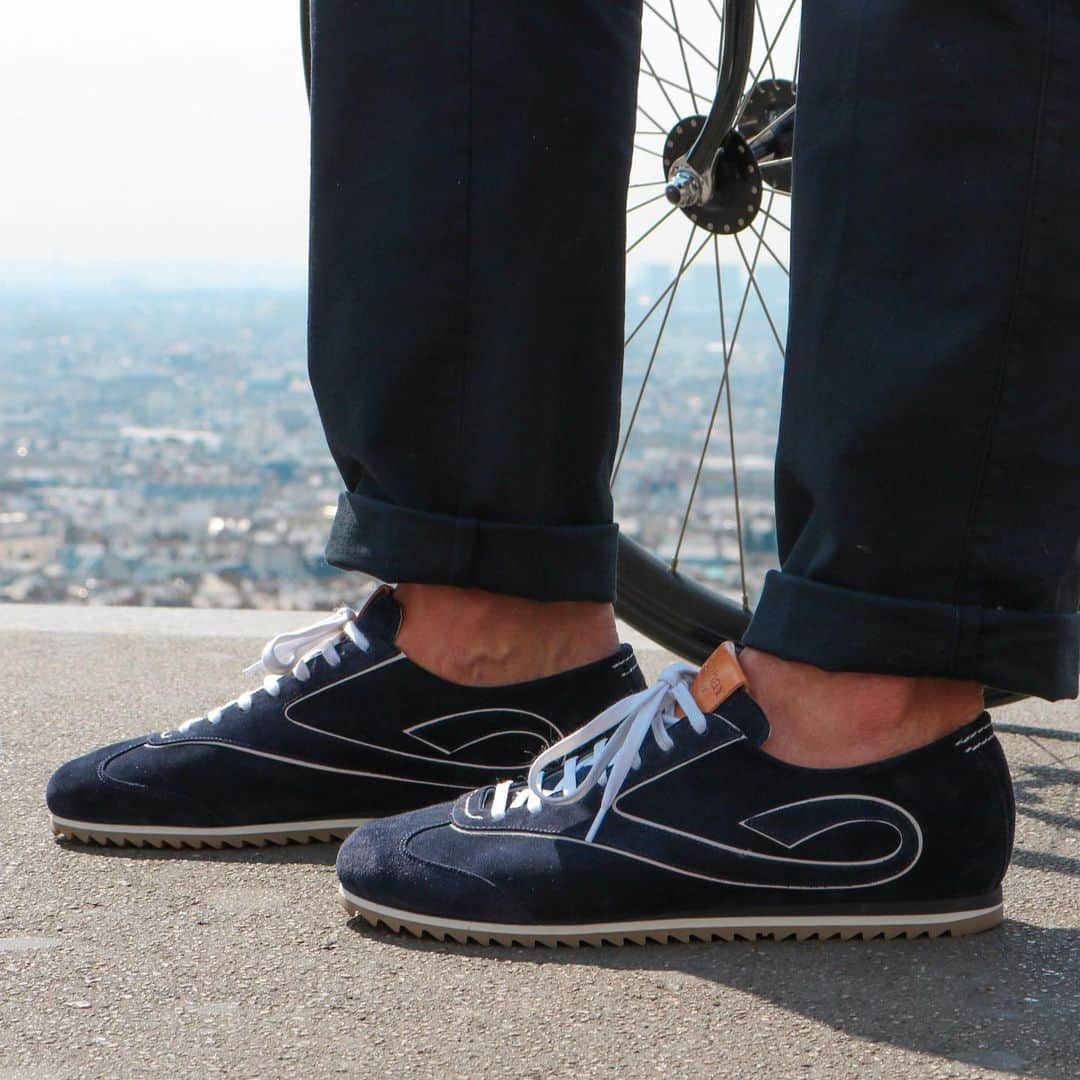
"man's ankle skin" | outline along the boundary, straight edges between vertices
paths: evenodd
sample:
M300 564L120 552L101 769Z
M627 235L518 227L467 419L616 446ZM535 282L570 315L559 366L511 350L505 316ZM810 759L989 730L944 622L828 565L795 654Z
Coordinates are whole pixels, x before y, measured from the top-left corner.
M950 733L976 717L983 708L982 687L976 682L942 678L918 678L854 672L832 672L746 647L738 657L748 679L748 689L770 720L770 736L763 749L783 761L808 767L841 768L870 763L923 746Z
M982 689L977 683L943 678L917 678L853 672L832 672L749 648L739 654L752 694L769 719L771 733L764 750L781 760L808 767L839 768L869 763L925 745L972 720L982 710ZM610 656L619 646L612 604L562 601L544 602L477 589L409 583L398 586L394 594L405 614L396 644L418 665L451 682L476 686L505 685L557 674Z
M611 656L619 645L612 604L570 601L544 602L482 590L423 584L400 584L394 593L405 614L396 642L414 663L449 681L474 686L511 684L556 674Z

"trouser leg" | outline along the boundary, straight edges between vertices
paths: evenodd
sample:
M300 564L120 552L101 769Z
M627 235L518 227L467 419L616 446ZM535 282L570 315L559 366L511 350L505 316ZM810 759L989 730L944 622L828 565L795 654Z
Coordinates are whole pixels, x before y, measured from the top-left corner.
M313 11L312 134L309 355L312 382L330 448L346 482L326 553L333 564L391 580L476 587L547 600L612 600L617 542L608 482L617 438L622 357L625 209L639 58L640 0L433 0L385 4L316 0Z
M796 136L790 331L777 468L778 529L782 570L769 576L746 643L829 669L959 677L1053 699L1077 693L1077 550L1080 537L1080 215L1075 213L1080 141L1080 10L1072 0L949 0L931 5L899 0L823 0L805 4Z

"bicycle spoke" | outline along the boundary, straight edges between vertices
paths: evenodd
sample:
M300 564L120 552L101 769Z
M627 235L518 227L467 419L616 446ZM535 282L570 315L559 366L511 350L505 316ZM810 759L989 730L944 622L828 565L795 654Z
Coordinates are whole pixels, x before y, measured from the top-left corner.
M705 0L719 22L723 24L724 20L723 16L716 6L713 0Z
M714 255L716 266L718 296L721 314L722 347L724 359L723 373L719 384L686 510L681 523L679 535L670 568L675 571L696 495L722 394L726 395L737 535L739 549L742 602L745 610L749 610L749 605L745 566L745 549L741 520L741 507L738 489L738 473L734 442L733 408L730 391L730 365L738 333L741 327L751 286L758 290L753 275L762 245L760 239L754 254L753 266L747 265L749 278L741 299L738 317L729 348L726 341L726 330L724 313L718 242L714 235Z
M789 157L761 160L758 161L758 165L761 169L786 165L790 165L793 158Z
M790 277L790 272L788 268L768 243L764 235L764 228L760 234L751 223L749 227L776 263L786 276Z
M695 53L711 68L714 73L719 73L718 65L699 49L690 41L686 41L686 45ZM679 36L677 28L662 15L648 0L644 0L644 6L650 10L660 21Z
M663 184L667 185L665 180L657 180L653 181L632 183L627 185L628 189L637 189L657 186Z
M759 81L766 65L772 62L772 54L796 5L799 0L792 0L771 42L767 43L765 58L750 80L749 85L756 85Z
M791 229L790 225L784 222L780 219L767 211L763 208L759 211L771 222L777 225L790 233Z
M667 285L624 342L624 350L629 345L640 330L660 305L671 290L676 284L678 277ZM694 261L708 242L709 238L705 238L690 258L690 264Z
M699 111L698 99L693 87L693 83L686 53L684 39L680 29L674 0L668 0L677 37L688 89L695 111Z
M673 214L680 209L677 207L673 207L666 213L626 249L626 254L628 254L653 232L657 228Z
M657 81L689 95L693 100L695 112L699 109L697 98L692 89L687 86L678 83L673 80L639 68L639 74L651 74ZM664 131L659 133L666 134Z
M640 145L636 143L633 143L634 149L658 158L663 158L663 154Z
M697 465L685 513L682 520L676 545L670 565L672 572L677 570L678 561L698 489L701 475L711 440L724 388L728 381L730 358L728 353L725 314L717 237L713 235L713 242L720 320L723 366L722 377L715 396L701 452Z
M763 138L773 130L778 125L795 112L795 105L792 105L782 113L776 117L768 124L748 140L748 144L752 146Z
M759 79L764 67L764 62L771 62L772 55L777 46L785 28L799 1L800 0L791 0L782 20L780 22L772 39L768 43L766 50L766 59L758 70L758 72L755 78L755 82Z
M659 130L663 130L664 126L657 120L638 102L637 110L643 115Z
M734 238L742 260L748 271L754 291L775 339L782 358L786 359L785 346L777 330L774 321L755 278L753 272L746 258L744 250L737 234ZM763 237L758 236L757 253L755 257L755 269L758 256L764 243Z
M642 59L648 68L650 73L656 82L658 88L670 107L677 120L682 118L681 111L677 108L660 79L655 69L644 50L641 51ZM657 127L663 127L658 124Z
M744 288L734 329L732 334L731 349L733 353L738 335L741 328L750 292L754 286L753 271L756 267L761 248L760 241L755 249L754 257L749 267L750 273L749 278Z
M611 479L611 488L615 485L638 414L645 391L647 386L678 289L679 282L694 260L688 258L691 244L697 229L697 225L692 225L676 276L672 283L665 310L627 428ZM704 245L698 247L699 253Z
M768 36L764 21L764 17L761 8L760 3L755 0L755 9L761 31L763 41L768 41ZM776 69L770 54L766 54L771 75L774 80L776 79Z
M730 351L725 358L724 385L729 436L729 448L732 473L733 496L736 524L736 530L739 558L741 599L743 610L749 613L750 609L746 572L745 546L742 525L741 502L739 492L737 459L734 426L732 397L730 387ZM716 251L717 276L719 281L719 255Z
M662 192L633 206L628 207L627 213L631 213L653 203L662 198L665 198L665 193Z
M727 363L727 376L725 382L725 392L727 396L727 409L729 432L729 447L731 456L733 493L736 518L737 537L739 549L742 601L744 610L749 612L749 602L745 568L745 552L742 526L741 503L739 492L737 462L729 371L730 358ZM738 335L742 324L751 287L756 287L753 275L760 253L762 244L759 239L749 271L749 278L742 295L738 314L727 357L733 357Z

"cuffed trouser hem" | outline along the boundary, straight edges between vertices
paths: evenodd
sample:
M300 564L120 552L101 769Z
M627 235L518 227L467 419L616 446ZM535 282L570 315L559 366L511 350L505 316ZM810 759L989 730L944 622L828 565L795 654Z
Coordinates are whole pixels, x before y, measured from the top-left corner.
M743 644L780 656L834 671L856 671L913 676L934 676L976 680L987 686L1053 700L1076 697L1080 651L1080 616L1058 613L1029 612L908 600L872 594L820 583L774 570L769 575Z
M618 529L616 524L553 526L498 523L419 511L348 492L341 494L326 550L327 561L339 568L365 572L385 581L449 585L482 589L545 601L582 601L613 602L615 593Z

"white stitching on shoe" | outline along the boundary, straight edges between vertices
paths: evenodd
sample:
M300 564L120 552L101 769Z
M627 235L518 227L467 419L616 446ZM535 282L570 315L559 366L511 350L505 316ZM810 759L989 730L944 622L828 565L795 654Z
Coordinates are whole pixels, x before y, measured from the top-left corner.
M954 745L959 747L985 733L992 731L992 720L987 722L966 736L957 740Z

